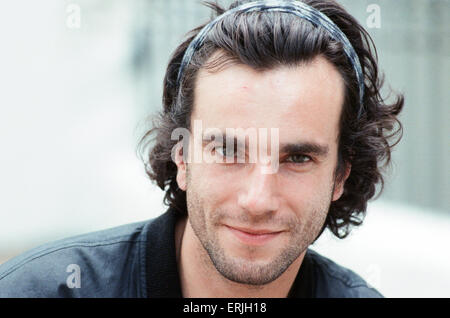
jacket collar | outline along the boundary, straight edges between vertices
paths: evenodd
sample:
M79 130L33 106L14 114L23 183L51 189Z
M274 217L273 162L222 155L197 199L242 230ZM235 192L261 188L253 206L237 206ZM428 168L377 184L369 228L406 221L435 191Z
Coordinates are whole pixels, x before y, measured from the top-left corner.
M181 288L175 253L175 234L176 212L170 209L163 214L150 222L147 232L146 262L147 297L152 298L177 298L182 297Z

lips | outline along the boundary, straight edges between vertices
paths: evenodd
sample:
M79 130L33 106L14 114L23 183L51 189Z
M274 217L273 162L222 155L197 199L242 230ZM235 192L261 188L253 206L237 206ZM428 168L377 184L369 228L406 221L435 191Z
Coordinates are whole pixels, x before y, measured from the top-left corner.
M224 226L242 243L249 245L263 245L267 243L280 235L284 231L277 231L265 229L254 229L238 227L233 227L226 225Z

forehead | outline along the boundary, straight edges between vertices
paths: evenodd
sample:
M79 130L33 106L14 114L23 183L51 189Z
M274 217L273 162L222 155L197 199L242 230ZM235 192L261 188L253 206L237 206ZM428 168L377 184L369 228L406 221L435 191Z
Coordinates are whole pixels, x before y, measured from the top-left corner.
M344 84L341 76L335 67L323 57L319 56L312 61L306 64L295 66L281 66L267 71L258 71L246 65L240 64L234 64L215 72L210 72L204 69L200 70L196 79L194 107L191 120L202 120L203 127L220 128L279 128L280 134L280 140L297 138L314 140L318 142L328 143L337 139L338 133L339 118L344 98Z

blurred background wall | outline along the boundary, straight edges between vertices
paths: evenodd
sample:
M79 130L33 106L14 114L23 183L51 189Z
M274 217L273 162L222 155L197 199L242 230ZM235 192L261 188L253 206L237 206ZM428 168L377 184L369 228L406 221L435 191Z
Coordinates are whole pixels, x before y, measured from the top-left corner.
M149 118L161 108L162 81L170 54L188 31L210 17L210 11L195 0L94 0L63 1L51 0L33 1L16 0L1 3L0 32L2 43L0 53L0 152L0 263L34 246L59 238L155 217L165 210L161 201L163 193L147 180L143 167L135 151L138 140L149 126ZM313 247L338 262L355 270L387 296L394 297L450 296L450 254L447 245L450 241L450 118L449 113L450 89L450 0L362 0L358 1L340 0L342 4L365 26L373 38L378 51L380 66L386 77L386 84L406 95L406 106L401 118L405 131L403 139L393 154L393 162L384 192L379 200L370 204L366 224L345 240L339 241L326 234ZM218 1L227 6L232 1Z

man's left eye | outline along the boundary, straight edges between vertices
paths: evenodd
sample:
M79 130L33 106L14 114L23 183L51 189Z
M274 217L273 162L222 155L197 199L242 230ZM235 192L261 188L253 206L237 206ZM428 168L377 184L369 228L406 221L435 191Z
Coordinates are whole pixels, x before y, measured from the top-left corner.
M292 155L288 157L286 161L292 163L306 163L312 161L312 158L310 156L304 155Z

